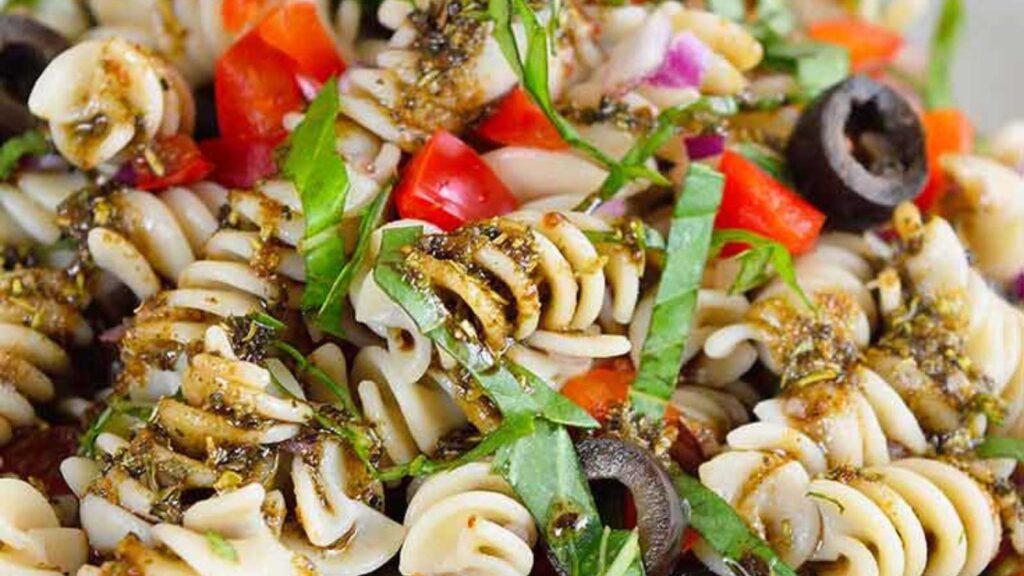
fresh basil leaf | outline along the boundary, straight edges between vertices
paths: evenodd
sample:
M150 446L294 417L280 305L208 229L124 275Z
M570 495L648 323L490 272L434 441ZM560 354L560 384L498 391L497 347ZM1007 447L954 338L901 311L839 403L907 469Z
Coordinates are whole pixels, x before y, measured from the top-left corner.
M784 71L795 75L804 97L813 98L826 89L848 77L850 72L850 59L847 50L835 45L811 41L787 42L782 40L766 44L764 66L769 69Z
M983 458L1009 458L1024 462L1024 439L1006 437L988 436L976 447L976 454Z
M629 574L644 574L638 531L612 530L606 526L604 532L605 544L601 547L604 551L601 558L610 559L606 567L603 565L599 567L599 574L606 576L625 576Z
M927 106L931 109L954 106L954 99L952 93L951 69L958 43L965 23L966 13L962 0L944 0L939 20L932 37L927 81L925 86L924 97Z
M792 185L792 179L788 171L785 160L782 156L767 147L754 143L740 143L731 147L733 150L752 162L762 170L770 175L776 180L790 186Z
M535 428L535 418L523 415L503 419L502 423L494 430L485 435L480 442L454 459L445 461L430 459L422 455L403 465L382 470L377 474L377 478L385 482L395 481L408 477L417 477L426 476L453 469L468 463L482 460L493 455L501 449L534 432Z
M258 312L252 315L252 320L261 326L276 332L278 332L286 328L285 323L265 312Z
M715 230L712 241L712 254L717 255L727 243L746 244L748 248L732 257L740 262L741 266L733 285L730 289L730 293L742 293L757 287L771 278L767 267L770 265L787 286L799 297L809 309L814 309L814 304L799 284L796 274L793 258L785 246L777 242L747 230L737 229Z
M695 163L690 166L682 191L674 209L666 250L665 265L656 295L650 324L642 351L637 376L630 389L631 402L637 411L659 421L663 415L665 403L675 389L685 346L695 312L700 284L710 248L715 217L721 201L725 178L716 171L702 164Z
M502 448L495 459L494 469L508 481L536 521L546 542L567 572L574 576L607 574L607 567L618 567L617 559L622 557L621 563L632 560L624 574L643 575L643 568L627 547L630 532L612 531L608 539L588 484L580 466L574 445L565 428L539 419L534 433Z
M796 576L796 572L784 563L766 543L751 532L747 525L728 503L697 480L683 473L672 473L673 483L677 493L690 510L690 524L713 549L724 557L743 565L752 558L764 564L771 574L777 574L781 576Z
M274 342L275 348L291 358L295 366L295 371L300 375L308 375L329 390L337 397L342 408L351 416L358 418L360 414L348 388L337 383L326 372L314 365L297 349L282 340Z
M787 0L758 0L756 8L756 20L751 27L754 35L759 39L782 38L790 34L796 26L796 20Z
M464 333L452 321L443 304L429 287L417 285L413 279L416 273L407 266L405 249L413 244L421 233L421 227L402 227L384 231L380 251L374 272L375 279L382 290L409 314L421 332L460 363L478 382L505 417L523 414L540 415L555 422L573 426L596 427L597 423L581 408L552 390L546 383L522 367L512 368L513 364L504 359L498 359L480 342Z
M49 146L43 134L36 130L32 130L8 140L0 148L0 181L6 180L15 171L22 157L45 154L48 150Z
M363 266L373 232L382 224L392 189L389 185L383 189L365 210L361 218L356 245L352 254L334 280L319 310L318 315L329 315L332 325L340 327L340 323L335 325L333 320L339 318L352 281L356 272Z
M707 5L708 10L728 19L738 22L744 21L746 17L746 6L744 0L708 0Z
M306 225L305 235L300 247L305 258L306 270L306 284L303 294L302 308L314 315L315 324L324 331L337 336L343 335L341 324L341 297L329 298L331 290L343 270L346 258L344 242L340 230L349 184L345 163L335 148L335 123L339 108L337 81L331 78L324 86L309 107L303 120L291 135L291 146L284 163L283 172L295 185L301 198Z
M210 550L217 556L225 560L232 562L238 562L239 558L236 550L232 544L219 533L212 531L207 531L204 535Z

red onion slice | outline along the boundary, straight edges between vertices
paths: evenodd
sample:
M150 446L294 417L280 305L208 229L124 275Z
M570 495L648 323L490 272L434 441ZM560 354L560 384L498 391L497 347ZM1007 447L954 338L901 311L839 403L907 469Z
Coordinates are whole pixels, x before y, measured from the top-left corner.
M692 160L698 160L719 155L723 153L725 148L725 137L719 134L706 134L686 137L684 140L688 156Z
M709 48L691 32L683 32L673 37L661 66L645 81L650 85L662 88L698 88L701 84L712 54Z

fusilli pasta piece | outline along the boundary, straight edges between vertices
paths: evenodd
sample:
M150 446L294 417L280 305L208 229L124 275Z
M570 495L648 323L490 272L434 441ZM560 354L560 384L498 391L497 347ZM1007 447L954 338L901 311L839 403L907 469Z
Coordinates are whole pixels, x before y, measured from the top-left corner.
M457 574L465 576L524 576L529 575L533 564L532 548L537 538L537 530L529 511L515 499L513 490L501 477L491 472L489 462L476 462L429 478L413 495L404 520L408 533L400 557L400 572L405 575L430 575Z
M89 550L85 535L80 529L61 527L54 510L45 497L30 484L17 479L2 478L0 484L0 573L13 576L59 576L77 571L88 560Z

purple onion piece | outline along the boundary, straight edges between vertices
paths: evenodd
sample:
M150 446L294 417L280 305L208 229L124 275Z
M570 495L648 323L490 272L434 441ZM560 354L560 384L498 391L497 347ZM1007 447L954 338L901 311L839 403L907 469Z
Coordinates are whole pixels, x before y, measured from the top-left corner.
M685 137L684 142L688 156L692 160L699 160L719 155L723 153L725 148L725 137L719 134L707 134Z
M1018 302L1024 302L1024 272L1020 272L1014 279L1011 286L1011 296Z
M120 185L127 186L134 186L138 179L138 175L131 161L125 161L114 174L112 178L112 181Z
M662 88L697 88L701 85L711 54L710 49L700 40L690 32L682 32L674 37L670 44L663 63L646 81L650 85Z

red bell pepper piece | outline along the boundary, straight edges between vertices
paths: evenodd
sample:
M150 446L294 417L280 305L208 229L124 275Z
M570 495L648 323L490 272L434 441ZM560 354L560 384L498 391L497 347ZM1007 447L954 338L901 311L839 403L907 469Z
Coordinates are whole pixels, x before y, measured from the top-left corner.
M973 125L960 110L952 108L932 110L924 113L922 119L925 131L926 151L929 170L929 176L926 186L914 202L923 210L928 210L934 207L948 187L948 180L939 163L942 156L949 154L970 153L974 147L975 133Z
M846 48L849 54L853 70L857 72L878 69L891 62L902 48L903 42L902 36L882 26L854 18L818 22L810 26L807 31L810 38L822 42L840 46Z
M439 129L416 154L404 169L395 194L397 209L402 218L413 218L428 221L445 230L451 230L466 223L501 215L513 211L517 206L516 200L502 182L475 151L449 132Z
M523 89L517 86L514 90L504 97L493 112L482 122L477 131L483 137L492 142L508 146L521 146L551 150L563 150L569 147L541 109L534 103Z
M238 33L259 22L269 9L281 3L282 0L222 0L221 9L221 19L226 31L233 33Z
M735 228L747 230L781 243L793 254L800 254L812 249L827 217L800 196L741 155L727 150L722 156L719 168L726 178L721 206L715 221L716 228Z
M283 129L282 122L286 114L302 109L306 101L299 83L307 79L319 83L343 72L345 67L328 32L324 28L313 4L303 2L278 7L231 47L217 62L215 77L215 92L220 133L233 137L263 136L279 132Z
M140 154L131 159L132 184L139 189L151 191L160 190L174 186L188 185L202 180L213 170L213 166L204 156L192 138L182 134L178 134L158 139L150 146L149 154Z
M213 163L215 168L211 176L212 180L224 186L238 188L250 188L260 181L273 175L277 170L275 159L275 148L285 139L285 134L281 132L277 134L264 137L224 137L204 141L199 144L203 152Z

